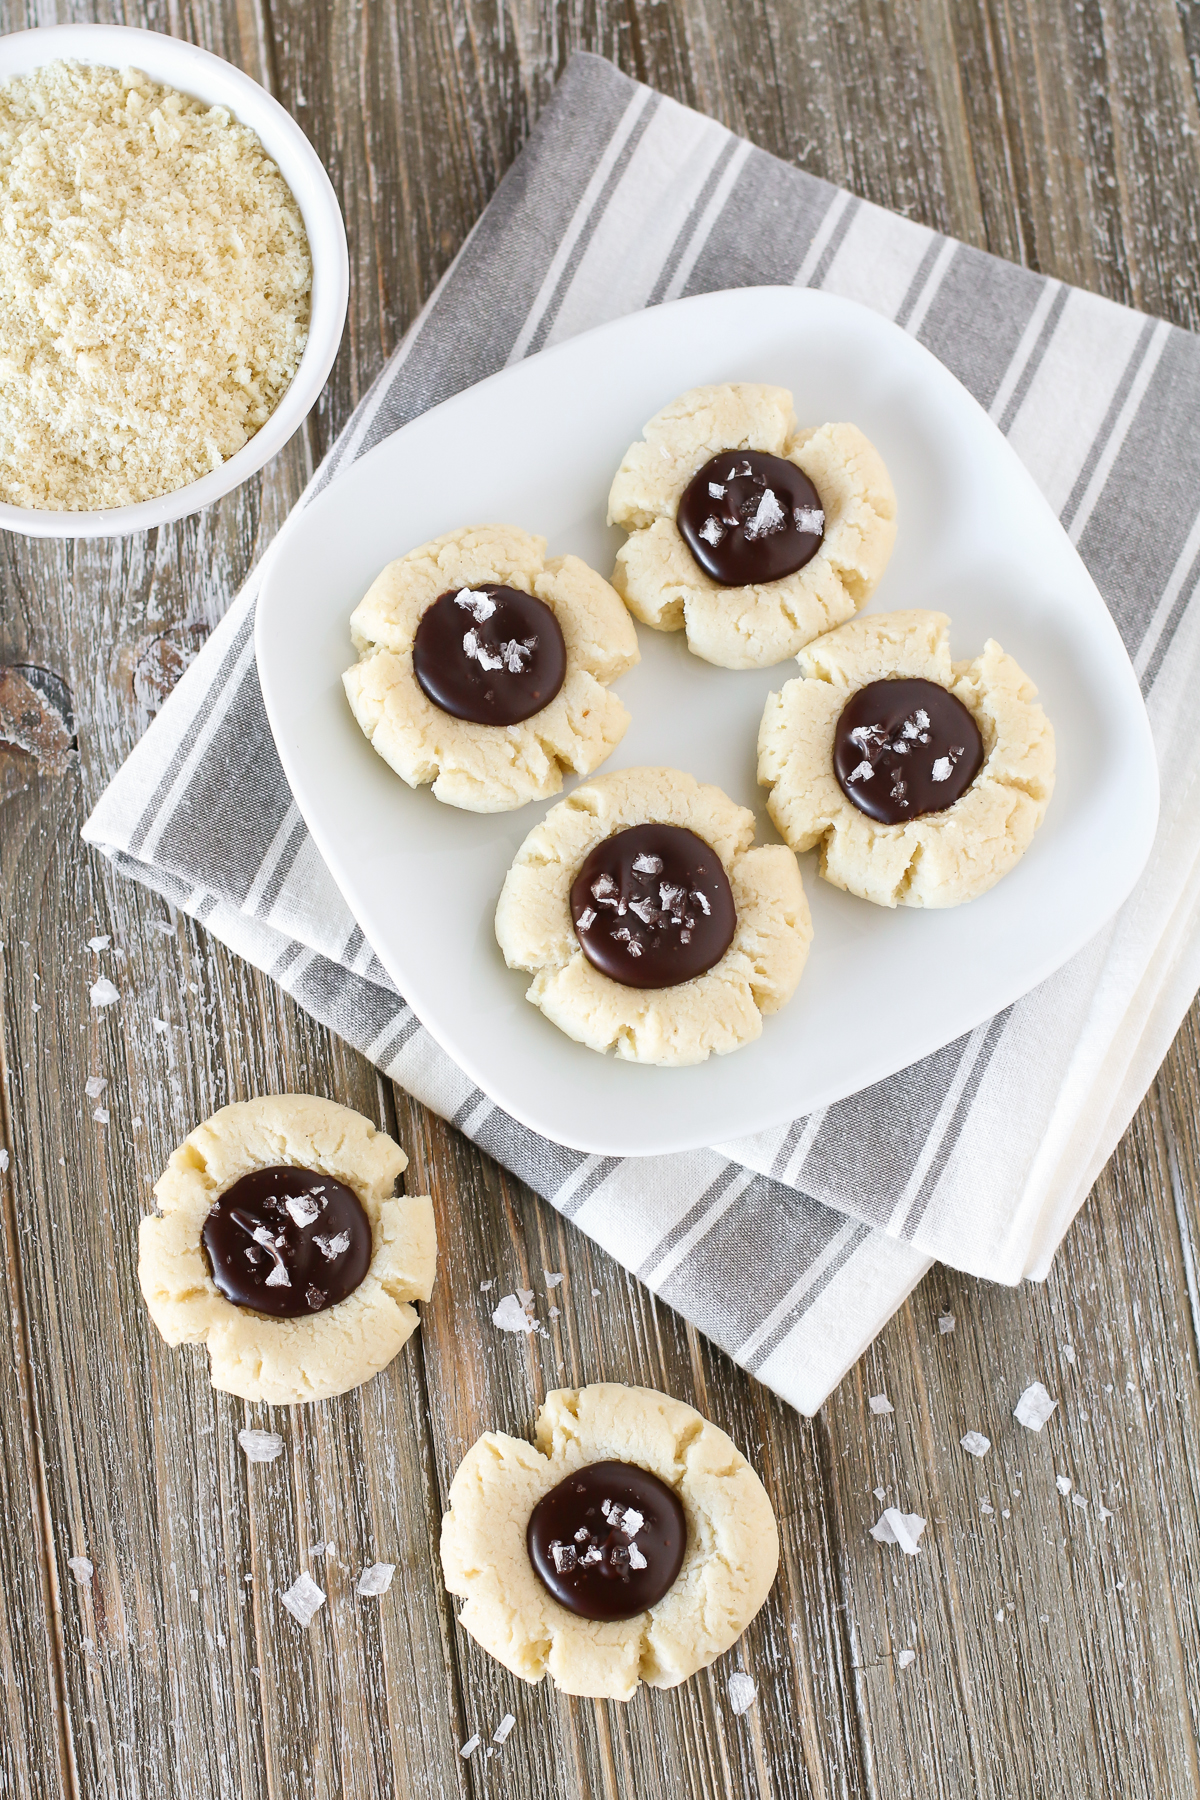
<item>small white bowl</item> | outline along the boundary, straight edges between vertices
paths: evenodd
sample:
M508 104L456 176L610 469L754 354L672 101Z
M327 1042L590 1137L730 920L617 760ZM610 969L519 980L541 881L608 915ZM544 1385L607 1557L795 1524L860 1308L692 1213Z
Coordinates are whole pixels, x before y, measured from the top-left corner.
M313 262L309 337L297 372L269 418L241 450L208 475L154 499L122 507L70 512L0 505L0 527L34 537L81 538L120 536L155 527L199 510L236 488L278 452L302 423L319 396L339 347L348 301L348 256L345 230L336 195L321 162L296 122L256 81L209 52L164 34L122 26L78 24L31 30L0 37L0 81L63 60L116 68L135 67L157 82L208 103L226 107L239 122L255 131L289 186L302 212Z

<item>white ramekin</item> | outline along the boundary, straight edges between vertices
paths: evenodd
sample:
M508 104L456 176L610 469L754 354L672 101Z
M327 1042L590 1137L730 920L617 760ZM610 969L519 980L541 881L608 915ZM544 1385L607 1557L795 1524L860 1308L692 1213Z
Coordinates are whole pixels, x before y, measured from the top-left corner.
M308 236L312 262L311 316L306 347L296 374L272 414L246 445L217 469L182 488L148 501L116 508L67 512L0 505L0 527L35 537L84 538L128 535L199 511L240 485L284 446L315 404L334 360L344 326L348 295L348 256L344 224L334 191L320 160L294 119L255 81L212 53L167 35L130 27L75 23L0 36L0 81L62 59L118 68L135 67L155 81L212 104L224 105L238 121L254 130L286 180L300 208Z

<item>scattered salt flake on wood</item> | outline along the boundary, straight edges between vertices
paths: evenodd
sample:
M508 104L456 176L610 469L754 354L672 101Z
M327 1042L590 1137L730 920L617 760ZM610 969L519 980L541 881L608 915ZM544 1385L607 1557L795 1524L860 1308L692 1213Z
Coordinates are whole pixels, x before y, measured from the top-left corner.
M461 1747L459 1753L461 1758L469 1759L480 1745L480 1735L475 1732Z
M169 1023L155 1016L152 1021L153 1027L156 1032L162 1034L168 1033L170 1029Z
M1073 1484L1070 1478L1064 1475L1056 1474L1055 1479L1056 1485L1060 1495L1067 1496L1071 1491Z
M502 1745L507 1739L516 1723L515 1716L507 1712L493 1734L493 1742Z
M601 1289L593 1287L591 1290L591 1297L600 1297L601 1293Z
M1088 1498L1082 1494L1074 1493L1071 1497L1071 1502L1073 1506L1082 1509L1086 1509L1089 1503Z
M1075 1350L1070 1344L1062 1346L1062 1354L1068 1362L1073 1365L1075 1362Z
M563 1274L548 1271L544 1271L545 1283L548 1291L558 1286L563 1281Z
M738 1670L730 1675L728 1681L728 1695L731 1708L735 1715L742 1716L753 1705L757 1697L757 1689L754 1680L747 1674Z
M1102 1522L1110 1519L1115 1515L1101 1502L1098 1506L1099 1516Z
M111 940L111 935L98 935L87 940L88 948L97 953L109 947Z
M106 977L100 977L92 986L89 991L90 1003L93 1008L104 1008L119 1001L119 993L113 982Z
M551 1306L549 1309L549 1316L552 1320L560 1317L561 1315L560 1309L556 1306Z
M1026 1428L1039 1433L1057 1407L1058 1402L1050 1397L1045 1387L1039 1382L1033 1382L1021 1395L1012 1415Z
M534 1321L529 1318L516 1294L508 1294L502 1298L492 1314L492 1321L500 1330L528 1335L535 1330Z
M9 1154L7 1149L0 1148L0 1174L7 1172L9 1165Z
M985 1499L980 1501L980 1509L981 1513L987 1516L994 1516L995 1510L993 1506Z
M910 1648L905 1648L899 1652L897 1659L898 1666L902 1669L909 1667L915 1660L916 1655L915 1651Z
M110 1117L109 1111L101 1107L94 1110L92 1117L94 1121L102 1125L107 1125Z
M321 1606L325 1603L326 1595L307 1573L302 1573L288 1590L281 1595L282 1603L303 1627L307 1627Z
M98 1099L103 1093L108 1084L106 1078L93 1075L86 1080L84 1092L88 1099Z
M945 1335L954 1332L956 1321L954 1314L947 1313L938 1317L937 1323L939 1334Z
M94 1573L94 1566L89 1558L82 1556L75 1556L68 1559L67 1565L77 1582L82 1586L90 1586Z
M395 1565L388 1563L376 1563L364 1569L358 1581L356 1591L360 1596L378 1596L388 1591L393 1577Z
M872 1414L879 1415L892 1414L895 1408L885 1394L880 1394L869 1397L869 1404Z
M516 1295L522 1306L526 1306L535 1299L533 1290L526 1290L519 1288L516 1291Z
M873 1490L874 1497L881 1502L885 1497L886 1489L882 1487L878 1487Z
M480 1282L480 1293L486 1293L492 1291L496 1284L495 1278Z
M991 1446L991 1442L982 1434L974 1430L969 1430L960 1440L961 1447L970 1455L977 1458L981 1458L986 1455Z
M876 1542L891 1545L898 1544L906 1555L915 1556L919 1550L918 1541L926 1526L927 1521L919 1515L905 1515L896 1507L885 1509L880 1519L870 1530L870 1534Z
M280 1455L284 1447L283 1438L277 1433L254 1429L245 1428L238 1431L238 1441L246 1456L248 1461L256 1463L269 1463Z

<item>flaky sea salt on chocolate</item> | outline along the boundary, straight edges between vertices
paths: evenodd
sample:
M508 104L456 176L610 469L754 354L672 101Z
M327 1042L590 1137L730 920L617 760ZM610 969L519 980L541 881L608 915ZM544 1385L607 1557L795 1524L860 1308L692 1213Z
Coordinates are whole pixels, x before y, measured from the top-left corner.
M492 1321L500 1330L528 1335L534 1331L535 1327L534 1321L529 1318L516 1294L508 1294L502 1298L492 1314Z
M1026 1428L1035 1432L1040 1432L1057 1407L1058 1402L1050 1397L1045 1387L1039 1382L1033 1382L1021 1395L1012 1415Z
M986 1455L991 1446L990 1440L978 1431L970 1430L960 1440L961 1447L970 1455L977 1458L981 1458Z
M303 1627L308 1627L319 1609L325 1603L326 1595L307 1573L302 1573L288 1590L281 1595L282 1603Z
M388 1563L376 1563L362 1570L356 1589L357 1595L371 1597L378 1596L387 1592L392 1582L395 1565Z
M869 1397L869 1404L872 1414L879 1415L886 1415L894 1412L894 1407L886 1395L880 1394Z
M871 1537L879 1543L893 1545L898 1544L906 1555L915 1556L919 1550L918 1541L926 1526L927 1521L919 1515L905 1515L896 1508L887 1508L870 1532Z
M281 1453L284 1447L282 1438L277 1433L254 1429L246 1428L239 1430L238 1441L245 1454L248 1461L255 1463L269 1463L276 1459Z
M754 1703L757 1696L757 1687L752 1677L741 1671L736 1671L728 1678L728 1693L731 1710L738 1716L745 1714Z

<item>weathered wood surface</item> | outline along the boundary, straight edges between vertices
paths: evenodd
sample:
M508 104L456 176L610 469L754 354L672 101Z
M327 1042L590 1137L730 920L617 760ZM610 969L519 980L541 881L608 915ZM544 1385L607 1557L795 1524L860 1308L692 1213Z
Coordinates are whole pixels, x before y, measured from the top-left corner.
M1012 1293L935 1271L813 1422L802 1421L689 1330L562 1220L187 922L119 880L77 840L82 818L447 263L519 147L572 46L588 47L811 170L980 245L1194 326L1199 324L1200 10L1167 0L824 0L128 0L128 5L0 0L0 29L96 16L168 30L219 51L269 86L308 129L342 196L353 254L349 328L327 395L305 431L264 475L202 517L129 542L56 547L0 536L0 664L52 670L73 693L79 754L51 733L26 750L0 744L0 1122L4 1308L0 1387L0 1795L208 1796L622 1796L1193 1795L1199 1788L1200 1635L1199 1026L1194 1013L1044 1287ZM456 1460L485 1427L525 1432L547 1386L598 1377L646 1382L690 1399L732 1432L762 1470L783 1524L784 1564L770 1603L736 1652L680 1690L614 1708L520 1688L458 1633L438 1574L437 1523ZM337 1096L397 1131L437 1206L441 1272L420 1332L390 1371L344 1401L275 1416L211 1393L202 1352L169 1352L151 1331L135 1287L135 1225L168 1152L191 1124L228 1099L290 1086ZM566 1271L551 1332L526 1344L494 1333L480 1280L542 1289L542 1269ZM922 1555L910 1561L871 1543L875 1489L931 1519ZM305 1634L277 1599L301 1568L313 1568L331 1601ZM1013 1399L1035 1377L1063 1398L1039 1439L1011 1421ZM278 1427L288 1447L275 1465L248 1468L235 1440L244 1422ZM519 1723L502 1752L461 1762L458 1745L513 1710ZM400 1565L383 1602L354 1597L358 1569L377 1558ZM734 1719L724 1679L741 1665L759 1682L758 1705ZM101 969L118 980L120 1007L91 1012L87 989ZM995 1439L983 1464L956 1447L972 1426ZM90 1073L107 1077L102 1125L83 1089ZM66 1568L75 1553L96 1564L86 1590ZM876 1419L866 1397L883 1390L896 1411Z

